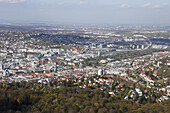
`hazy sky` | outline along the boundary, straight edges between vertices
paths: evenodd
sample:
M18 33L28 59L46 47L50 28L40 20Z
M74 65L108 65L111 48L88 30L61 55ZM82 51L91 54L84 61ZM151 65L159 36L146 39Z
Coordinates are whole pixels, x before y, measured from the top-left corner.
M0 22L6 22L29 23L46 23L77 24L165 24L170 25L170 0L0 0Z

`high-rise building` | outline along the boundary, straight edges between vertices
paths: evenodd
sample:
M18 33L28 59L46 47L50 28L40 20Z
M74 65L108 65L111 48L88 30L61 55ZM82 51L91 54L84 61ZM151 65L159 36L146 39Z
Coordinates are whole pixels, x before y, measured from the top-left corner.
M105 71L103 69L99 69L98 71L98 75L105 75Z
M101 56L101 52L99 50L98 52L98 56Z
M84 67L84 66L81 62L79 65L79 68L83 69Z
M0 64L0 71L4 70L3 69L3 66L1 62Z

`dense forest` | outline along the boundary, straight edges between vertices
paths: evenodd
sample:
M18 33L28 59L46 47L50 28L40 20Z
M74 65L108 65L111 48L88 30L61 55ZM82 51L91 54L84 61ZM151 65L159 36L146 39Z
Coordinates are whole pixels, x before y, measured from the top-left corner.
M50 83L45 85L41 84L37 85L37 83L33 82L24 82L20 83L4 83L0 84L0 112L3 113L11 113L30 112L30 113L34 112L51 113L49 112L64 113L77 113L75 112L84 113L90 112L93 113L161 113L168 113L170 110L169 105L170 107L170 100L165 101L161 103L154 103L138 104L132 101L129 101L117 96L112 96L107 93L96 88L86 87L88 88L83 89L76 87L70 87L67 85L62 85L59 87L54 86ZM48 85L50 86L52 87L48 87Z

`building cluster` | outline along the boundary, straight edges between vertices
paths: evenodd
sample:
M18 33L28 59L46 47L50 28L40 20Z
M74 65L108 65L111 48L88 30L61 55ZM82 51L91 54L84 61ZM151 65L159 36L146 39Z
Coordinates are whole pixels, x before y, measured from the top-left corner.
M73 48L65 49L39 45L37 44L41 42L41 40L29 37L33 34L25 33L13 33L7 32L5 33L1 33L0 36L1 40L0 41L0 83L16 82L27 81L35 81L46 84L47 83L54 80L60 83L65 80L70 81L68 80L74 81L75 86L78 83L80 88L93 87L97 87L104 91L105 91L112 95L120 95L120 92L126 92L124 96L125 99L134 99L138 100L137 97L145 96L146 99L153 95L153 92L151 95L147 95L148 89L154 89L154 92L157 94L162 91L165 93L156 101L160 102L169 98L170 94L170 90L169 86L160 87L160 83L157 81L163 81L164 84L168 78L166 76L162 76L158 75L158 72L161 68L163 64L168 66L170 66L170 61L166 61L165 64L162 60L166 58L169 59L170 55L170 51L164 52L159 52L148 55L133 58L123 59L119 61L109 58L100 60L99 65L95 66L84 66L85 59L90 58L94 58L114 52L118 52L115 48L119 46L112 43L103 43L99 42L90 44L84 44L80 50ZM114 80L117 76L122 80L128 82L136 84L136 87L132 88L125 88L125 83L119 80ZM143 45L128 44L127 46L133 49L137 48L143 49L146 47ZM144 91L140 87L140 86L146 87Z

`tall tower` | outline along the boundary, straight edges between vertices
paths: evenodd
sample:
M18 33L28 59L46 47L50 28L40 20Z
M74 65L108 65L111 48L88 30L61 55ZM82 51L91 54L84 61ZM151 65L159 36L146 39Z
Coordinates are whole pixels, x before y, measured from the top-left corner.
M3 70L3 76L6 76L7 73L6 70Z
M141 45L141 49L144 49L144 45Z
M98 75L104 75L104 73L103 69L99 69L98 71Z
M137 45L137 50L139 47L139 45Z
M159 60L157 63L157 67L161 66L160 65Z
M3 66L1 62L0 64L0 71L4 70L3 69Z
M101 56L101 52L99 50L98 52L98 56L100 57Z
M135 45L132 45L133 50L135 47Z

